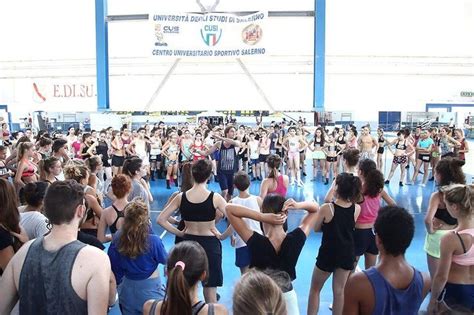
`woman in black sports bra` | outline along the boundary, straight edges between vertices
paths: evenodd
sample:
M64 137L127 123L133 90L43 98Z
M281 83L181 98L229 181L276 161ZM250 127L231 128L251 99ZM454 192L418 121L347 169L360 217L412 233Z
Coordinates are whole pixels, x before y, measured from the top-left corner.
M443 194L440 190L431 195L428 208L425 217L425 224L427 231L424 247L427 257L429 270L432 280L438 267L440 256L440 245L441 237L449 231L454 229L457 225L457 220L450 215L443 200ZM435 169L435 179L439 188L452 184L465 184L465 176L462 167L466 162L456 159L446 158L439 161Z
M340 128L335 136L335 139L337 143L336 154L337 152L337 170L334 176L338 175L340 171L341 163L343 166L343 162L342 151L346 150L346 145L347 143L345 138L346 136L344 128Z
M377 159L377 169L383 172L383 158L385 142L384 131L383 129L379 127L377 130L378 136L378 140Z
M194 185L190 190L178 194L163 210L157 218L157 223L169 232L186 240L190 240L198 242L204 249L207 255L209 263L209 277L207 282L203 285L204 289L204 296L207 303L213 303L217 302L216 291L217 287L223 285L222 260L222 249L221 244L212 231L215 230L215 219L217 210L224 214L226 203L222 196L207 189L207 181L210 177L212 172L212 165L210 161L208 159L195 161L192 166L192 174L194 181ZM179 230L168 222L168 220L178 208L185 223L185 227L184 231Z
M168 275L167 286L167 291L163 301L151 300L144 303L143 310L143 315L172 315L176 314L209 315L225 315L228 313L224 305L209 303L207 304L199 299L197 292L197 287L200 282L205 281L208 274L208 261L204 249L197 242L191 241L178 243L171 251L168 257L167 264L167 271ZM177 293L186 292L186 297Z
M119 174L112 179L111 185L113 194L117 198L110 207L103 210L100 220L97 233L97 238L103 243L111 241L116 231L120 229L123 222L124 214L123 210L128 203L128 197L130 193L131 189L131 181L127 175ZM109 227L111 234L106 235L106 231L107 227Z
M406 166L408 162L408 155L413 151L413 147L409 143L409 141L405 139L405 133L400 130L397 134L397 138L392 141L387 143L387 147L393 155L393 160L390 172L385 184L389 184L390 181L393 176L396 169L399 165L401 174L400 176L399 185L403 187L403 181L405 177ZM395 150L391 147L395 145Z

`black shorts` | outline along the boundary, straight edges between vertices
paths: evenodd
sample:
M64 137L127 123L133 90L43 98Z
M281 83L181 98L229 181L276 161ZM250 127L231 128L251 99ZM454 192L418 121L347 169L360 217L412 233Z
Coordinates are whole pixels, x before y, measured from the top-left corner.
M326 159L327 162L336 162L337 160L337 156L333 157L327 156Z
M383 154L384 152L384 147L379 147L377 151L378 154Z
M420 160L424 162L430 162L431 160L431 154L418 154L418 160Z
M320 247L319 252L317 258L316 265L320 270L333 273L336 269L353 270L355 265L355 257L353 248L340 249L330 248L326 248Z
M162 156L161 154L159 155L150 155L149 160L151 162L161 162L162 160Z
M220 187L222 191L227 190L229 195L232 196L234 189L233 181L234 175L234 173L226 173L218 171L217 175Z
M201 236L185 234L183 240L186 241L195 241L201 245L205 251L208 259L209 268L209 272L207 281L203 282L203 287L219 287L223 285L222 258L222 246L220 241L214 236Z
M117 167L122 167L124 163L125 159L123 156L119 156L113 155L112 158L112 166Z
M363 229L359 229L355 228L354 234L355 256L361 256L367 253L374 255L378 255L379 252L376 245L375 238L372 228Z
M270 154L267 154L263 155L265 154L260 154L259 157L259 162L264 163L265 163L269 155Z
M109 163L109 159L102 159L103 168L104 167L110 167L111 165Z

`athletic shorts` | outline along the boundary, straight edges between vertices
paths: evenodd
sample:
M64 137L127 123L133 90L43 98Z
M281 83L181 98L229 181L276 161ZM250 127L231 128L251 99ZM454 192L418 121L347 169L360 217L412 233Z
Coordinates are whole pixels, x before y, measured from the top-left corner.
M123 156L119 156L113 155L112 158L112 166L117 167L122 167L124 163L125 159Z
M456 284L447 282L441 294L438 298L438 302L442 302L452 311L456 311L463 312L463 314L470 314L474 313L474 284Z
M269 155L270 154L260 154L259 157L259 162L264 163L265 163Z
M183 239L186 241L195 241L201 245L205 251L208 259L209 268L209 272L208 279L203 284L204 287L219 287L223 285L222 258L222 246L220 241L214 236L201 236L185 234Z
M229 195L232 196L234 189L233 181L234 175L233 173L228 173L218 172L217 175L220 187L222 191L227 190Z
M427 233L425 238L424 249L427 254L435 258L440 258L440 244L442 236L444 236L450 230L436 230L433 234Z
M257 165L259 163L259 159L258 158L256 159L250 159L250 164L253 165Z
M379 147L377 151L378 154L383 154L384 152L384 147Z
M355 254L357 256L361 256L367 253L374 255L378 255L379 252L376 245L375 238L372 228L360 229L356 228L354 232L354 236Z
M179 162L176 160L172 160L166 159L165 166L166 167L173 166L177 164Z
M417 159L422 161L425 162L430 162L431 160L431 155L429 154L418 154Z
M337 269L352 270L354 269L355 261L354 249L325 249L321 246L317 257L316 266L321 270L327 272L333 272Z
M326 159L327 162L336 162L337 160L337 156L333 157L327 156Z
M160 162L162 161L162 157L161 154L159 155L150 155L149 160L151 162Z
M244 247L236 248L235 265L240 268L242 268L250 265L250 260L251 262L250 256L250 252L247 246L242 246Z
M326 159L326 156L324 152L320 150L316 150L312 152L312 159L317 160L322 160Z
M408 159L406 155L401 155L403 156L394 156L393 159L393 164L403 164L407 163Z

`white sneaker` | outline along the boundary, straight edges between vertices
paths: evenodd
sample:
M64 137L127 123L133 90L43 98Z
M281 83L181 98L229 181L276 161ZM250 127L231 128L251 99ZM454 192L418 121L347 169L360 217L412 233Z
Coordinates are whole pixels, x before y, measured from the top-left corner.
M422 187L426 187L426 184L423 183L419 185Z
M404 184L407 185L413 185L413 182L412 181L408 181Z

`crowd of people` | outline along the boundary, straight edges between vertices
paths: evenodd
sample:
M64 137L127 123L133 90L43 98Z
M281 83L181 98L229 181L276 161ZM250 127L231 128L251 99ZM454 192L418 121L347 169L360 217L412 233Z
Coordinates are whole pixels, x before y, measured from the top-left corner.
M320 304L320 291L332 274L333 314L417 314L425 297L431 291L428 313L433 314L452 311L474 313L474 186L467 185L462 168L469 148L461 130L447 127L398 131L394 139L389 139L379 127L373 137L369 126L326 129L322 126L308 127L304 121L275 123L265 126L260 122L254 127L230 123L213 126L203 120L194 127L186 123L171 127L162 122L133 129L126 125L119 130L83 131L70 128L66 133L28 130L12 133L3 125L0 137L0 314L15 312L22 314L103 314L116 303L123 314L228 314L227 305L219 304L218 288L224 285L222 240L230 237L241 277L234 289L232 309L234 314L299 314L298 296L293 286L298 258L312 230L323 234L312 275L306 314L317 314ZM398 166L400 170L399 186L415 183L422 174L420 186L435 180L438 189L431 196L425 218L426 230L425 248L429 274L418 271L404 258L414 236L415 222L409 211L397 205L385 188L394 175ZM291 185L303 187L304 180L321 181L328 189L322 206L312 200L295 201L287 196ZM158 194L170 196L155 222L175 236L175 246L167 249L151 224L152 185L159 186ZM293 210L305 210L306 214L295 229L288 230L287 218ZM384 175L385 151L391 151L393 158L389 173ZM249 187L259 181L259 195L251 195ZM360 256L364 256L364 271L355 270ZM220 192L211 191L208 183L218 181ZM199 286L202 282L204 300L199 299ZM166 266L161 274L158 265ZM172 186L180 188L170 193Z

